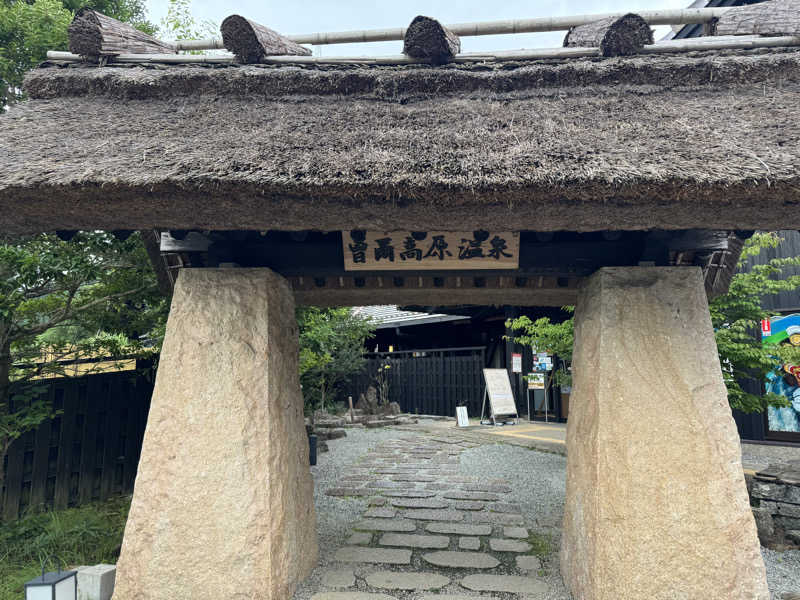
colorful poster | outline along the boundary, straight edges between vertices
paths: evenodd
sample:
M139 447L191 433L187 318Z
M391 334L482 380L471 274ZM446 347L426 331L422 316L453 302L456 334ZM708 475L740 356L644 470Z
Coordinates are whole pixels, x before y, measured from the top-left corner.
M788 407L767 407L768 429L774 432L785 432L800 433L800 365L785 364L779 366L772 372L767 375L766 386L766 392L785 396L792 405ZM779 319L773 320L768 328L762 327L762 338L765 343L786 344L800 346L800 315L790 315Z

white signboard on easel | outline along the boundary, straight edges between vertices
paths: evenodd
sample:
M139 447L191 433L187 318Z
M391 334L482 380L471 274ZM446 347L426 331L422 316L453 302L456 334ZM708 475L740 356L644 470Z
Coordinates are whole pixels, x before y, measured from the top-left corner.
M492 423L496 425L496 417L503 416L513 416L515 420L518 418L516 405L510 383L508 373L506 369L483 369L483 372L486 385L481 414L481 421L483 421L487 396L489 400Z

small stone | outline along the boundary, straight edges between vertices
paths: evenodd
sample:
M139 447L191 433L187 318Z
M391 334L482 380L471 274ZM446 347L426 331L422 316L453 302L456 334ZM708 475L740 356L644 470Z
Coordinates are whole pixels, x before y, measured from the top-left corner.
M446 551L441 551L423 555L422 559L429 563L437 566L455 568L463 568L484 569L493 568L499 565L501 562L489 554L476 552Z
M473 536L487 536L491 534L492 528L488 525L482 525L442 522L431 523L426 526L426 531L433 533L449 534Z
M318 593L311 597L311 600L396 600L390 596L383 594L377 594L361 592L321 592L323 593Z
M367 547L344 547L336 551L335 560L343 562L377 563L384 564L389 564L408 565L411 561L411 550Z
M405 508L416 508L439 509L447 508L448 504L447 502L437 499L431 498L391 498L390 502L393 506Z
M505 537L509 538L526 539L530 536L527 528L510 526L511 527L504 527L503 531Z
M459 500L498 501L499 497L495 494L483 492L457 491L451 491L444 494L444 498Z
M378 481L369 482L366 487L372 488L387 489L396 489L407 488L409 487L407 483L404 483L393 481L378 480Z
M482 510L486 505L486 503L479 501L457 501L453 503L453 508L459 510L466 510L475 511Z
M371 587L396 590L425 590L438 589L447 585L450 583L450 579L441 575L433 573L396 572L392 571L380 571L365 576L366 583Z
M403 511L403 517L413 519L433 521L461 521L464 517L464 513L453 510L412 509Z
M459 542L459 548L462 550L476 551L480 549L480 539L475 537L460 537Z
M416 523L406 519L364 519L356 524L352 527L357 530L376 531L409 532L416 530Z
M339 588L345 588L355 586L355 576L352 569L342 569L340 570L332 570L324 573L322 579L322 585L326 587Z
M504 575L485 575L479 574L465 577L461 582L462 587L476 591L505 592L511 593L534 594L543 594L547 592L548 586L543 582L534 578Z
M388 500L384 497L380 496L376 496L368 499L368 504L371 506L384 506Z
M489 541L490 548L496 552L515 552L522 553L530 551L531 545L527 542L519 540L492 538Z
M542 568L541 562L539 558L535 556L527 555L523 555L515 557L516 561L517 568L523 571L537 571Z
M355 532L348 538L347 543L349 545L368 545L371 543L373 534L369 532Z
M369 509L364 513L364 517L371 518L394 518L397 512L394 508L382 507L374 507Z
M382 546L395 546L430 549L443 549L449 547L449 537L444 536L386 533L380 539L379 544Z

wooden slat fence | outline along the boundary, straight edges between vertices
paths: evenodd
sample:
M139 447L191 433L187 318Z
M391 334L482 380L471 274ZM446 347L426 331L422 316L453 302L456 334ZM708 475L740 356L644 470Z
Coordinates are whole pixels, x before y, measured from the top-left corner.
M29 510L58 509L75 506L132 491L135 479L153 386L148 379L134 371L98 374L75 378L48 380L47 394L54 407L63 411L59 416L12 443L3 466L5 471L4 486L0 491L0 520L13 520Z
M374 379L379 365L385 362L390 365L389 374L389 392L390 400L398 403L405 413L455 416L455 407L463 404L467 406L470 415L477 416L480 412L483 389L482 369L485 365L485 347L465 347L460 348L428 349L366 354L367 363L365 369L350 381L346 391L357 401L359 394L365 392L369 385L374 385Z

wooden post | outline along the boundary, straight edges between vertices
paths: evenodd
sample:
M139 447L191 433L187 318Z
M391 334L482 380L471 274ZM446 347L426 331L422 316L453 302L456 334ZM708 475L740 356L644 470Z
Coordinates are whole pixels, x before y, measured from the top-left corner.
M572 28L568 32L563 42L563 47L599 47L603 56L616 56L637 54L645 45L653 44L653 36L652 31L646 21L638 15L630 13L620 17L610 17L581 26Z
M800 0L773 0L762 3L732 8L721 16L712 24L713 34L718 36L727 35L800 35Z
M355 417L354 412L353 401L352 396L348 396L349 409L351 420L351 424L355 424Z
M81 55L94 57L106 55L112 55L132 53L137 54L175 53L175 47L146 34L126 24L84 6L77 12L68 30L70 52Z
M273 30L238 15L231 15L222 22L221 31L225 47L236 55L241 62L248 64L257 63L266 56L290 55L311 56L310 50L292 41Z
M455 55L460 52L461 46L459 37L436 20L426 16L416 16L405 32L403 53L410 57L422 60L428 60L435 64L443 64L451 61Z

